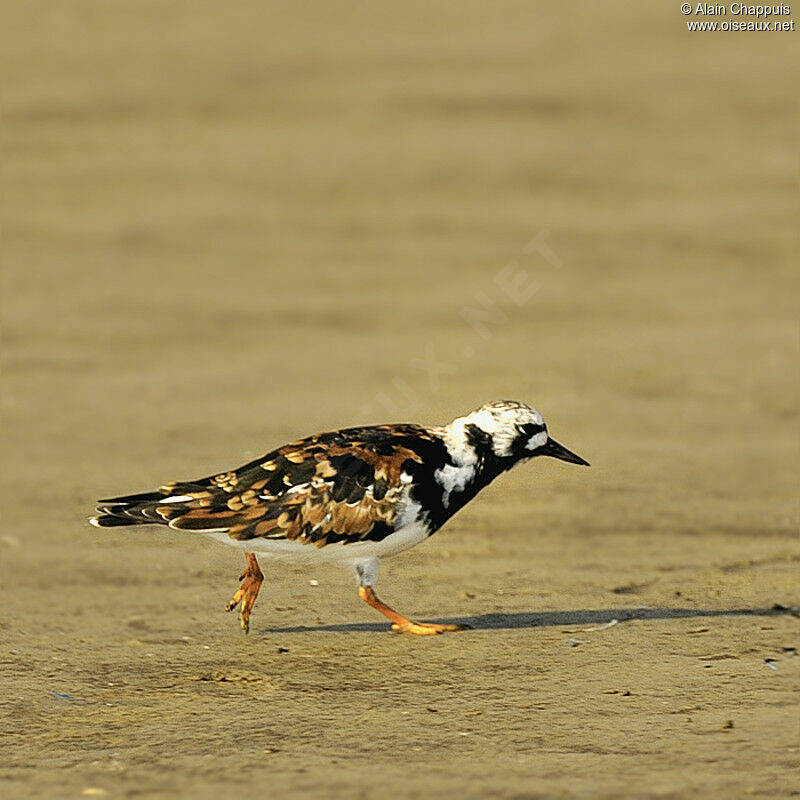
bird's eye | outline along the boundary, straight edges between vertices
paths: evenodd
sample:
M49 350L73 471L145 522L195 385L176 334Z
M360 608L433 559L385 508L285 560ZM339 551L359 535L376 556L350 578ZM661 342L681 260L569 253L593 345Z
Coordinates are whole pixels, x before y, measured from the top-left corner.
M529 438L535 435L546 431L546 426L534 423L528 423L517 427L523 437Z
M521 435L519 441L523 450L528 451L533 451L545 444L547 440L546 426L534 423L530 423L519 427Z

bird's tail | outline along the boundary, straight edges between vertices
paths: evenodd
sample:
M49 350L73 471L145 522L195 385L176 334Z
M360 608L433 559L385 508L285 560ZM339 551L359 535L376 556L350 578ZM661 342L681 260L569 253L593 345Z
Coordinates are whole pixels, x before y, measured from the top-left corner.
M157 523L164 524L168 521L163 513L159 514L157 509L166 502L179 500L185 498L167 498L163 491L145 493L118 497L98 501L96 510L97 514L89 520L91 524L100 527L110 527Z

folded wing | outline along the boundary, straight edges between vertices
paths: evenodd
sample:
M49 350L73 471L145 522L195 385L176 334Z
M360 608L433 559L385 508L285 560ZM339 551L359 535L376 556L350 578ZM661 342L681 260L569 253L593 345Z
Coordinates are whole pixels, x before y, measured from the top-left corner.
M403 425L352 429L315 436L283 447L239 469L193 482L170 484L153 493L115 498L100 502L94 524L102 526L160 523L179 530L226 532L237 541L259 538L294 541L322 546L332 543L381 539L391 532L410 477L405 468L422 461L415 444L430 444L430 436L419 426Z

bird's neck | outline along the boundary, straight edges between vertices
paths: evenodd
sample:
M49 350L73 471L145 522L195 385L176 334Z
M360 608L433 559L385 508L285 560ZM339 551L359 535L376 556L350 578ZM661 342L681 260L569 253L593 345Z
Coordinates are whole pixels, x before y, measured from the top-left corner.
M474 424L470 424L470 418L459 418L449 425L437 430L446 447L448 461L453 467L474 473L475 478L483 481L481 488L515 463L515 459L498 455L496 451L493 437Z
M445 462L433 473L440 495L437 502L430 503L437 528L453 515L499 475L514 465L512 459L498 457L493 451L490 440L476 430L454 429L452 425L438 431L446 447Z

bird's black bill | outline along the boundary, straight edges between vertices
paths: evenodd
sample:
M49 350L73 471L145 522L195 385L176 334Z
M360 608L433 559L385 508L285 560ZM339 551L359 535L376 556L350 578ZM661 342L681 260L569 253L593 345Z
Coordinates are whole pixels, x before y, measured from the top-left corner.
M536 451L536 455L544 455L556 458L564 461L581 465L590 466L589 462L579 456L552 439L548 439L546 443Z

